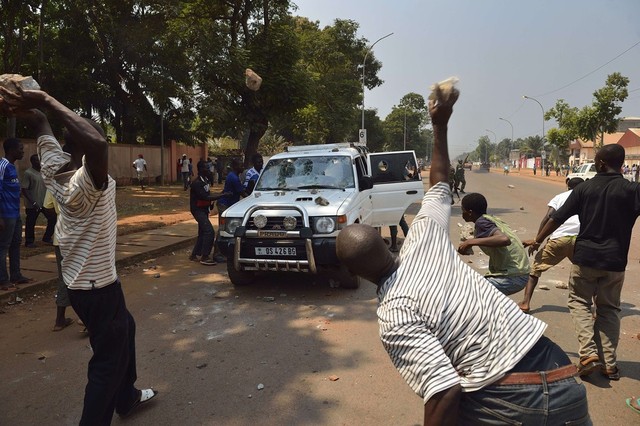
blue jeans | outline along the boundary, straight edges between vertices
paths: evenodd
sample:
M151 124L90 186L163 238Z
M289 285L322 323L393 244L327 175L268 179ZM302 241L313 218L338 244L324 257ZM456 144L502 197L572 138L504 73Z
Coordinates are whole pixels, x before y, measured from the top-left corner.
M589 415L585 386L574 378L569 378L548 384L544 378L541 384L490 385L476 392L463 393L460 405L460 425L466 425L592 425ZM540 372L543 378L544 372L570 364L568 357L555 343L543 336L514 368L511 372Z
M4 228L0 233L0 283L6 283L19 280L22 276L20 268L20 246L22 237L22 222L20 217L16 218L4 218ZM7 264L6 266L7 252L9 257L9 273L7 273Z
M527 283L529 277L527 273L526 275L510 276L491 276L485 277L490 283L505 295L510 295L518 292L524 289Z
M202 209L196 208L190 211L198 224L198 236L194 247L191 256L197 256L208 257L210 254L213 247L215 234L214 229L209 219L209 214L208 209Z

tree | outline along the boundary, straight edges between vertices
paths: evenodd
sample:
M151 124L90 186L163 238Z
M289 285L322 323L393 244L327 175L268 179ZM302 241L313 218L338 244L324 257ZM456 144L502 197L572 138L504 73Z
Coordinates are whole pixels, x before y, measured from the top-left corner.
M508 161L510 157L512 142L510 138L505 138L498 143L496 147L496 151L497 161Z
M401 150L405 148L405 138L406 140L406 149L412 149L426 154L426 144L427 140L420 135L426 131L426 127L430 122L425 101L423 96L412 92L403 96L398 106L393 106L390 114L385 118L384 123L386 146L386 150ZM429 134L425 133L425 137Z
M546 137L550 144L554 147L558 158L554 161L562 161L563 154L568 150L570 142L578 137L578 109L574 107L570 107L563 99L559 99L553 107L545 113L545 119L549 120L553 118L557 121L559 128L553 128L548 131Z
M478 145L474 151L475 155L474 157L480 161L484 163L489 163L492 157L495 147L495 145L491 143L489 137L483 134L478 140Z
M536 157L540 155L544 148L544 140L538 135L530 136L524 139L524 143L521 148L521 152L532 156Z

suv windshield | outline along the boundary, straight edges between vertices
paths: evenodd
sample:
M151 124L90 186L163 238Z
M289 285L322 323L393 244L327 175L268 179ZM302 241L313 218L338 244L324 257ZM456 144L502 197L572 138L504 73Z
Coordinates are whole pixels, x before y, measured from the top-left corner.
M324 156L310 157L304 156L270 160L263 171L257 184L256 190L268 190L326 188L335 188L342 189L355 187L351 158L347 156Z

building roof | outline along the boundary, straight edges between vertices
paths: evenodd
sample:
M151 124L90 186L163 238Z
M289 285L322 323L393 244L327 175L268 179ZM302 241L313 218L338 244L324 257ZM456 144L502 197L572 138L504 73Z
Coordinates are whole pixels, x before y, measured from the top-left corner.
M621 138L625 133L626 132L617 132L613 133L610 133L604 134L603 141L603 145L613 144L617 144Z

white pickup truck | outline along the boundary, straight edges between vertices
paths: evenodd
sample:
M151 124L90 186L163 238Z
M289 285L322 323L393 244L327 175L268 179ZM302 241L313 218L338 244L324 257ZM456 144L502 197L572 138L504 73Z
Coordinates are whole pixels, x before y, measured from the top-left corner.
M247 285L253 281L255 273L261 271L273 272L280 271L302 272L314 274L326 272L346 288L358 288L359 278L352 275L338 261L335 250L336 237L342 228L354 223L363 223L378 227L397 225L405 211L412 203L420 201L425 193L414 151L369 153L365 146L349 143L289 147L286 152L271 157L262 172L251 195L228 208L221 217L218 246L227 259L227 268L230 279L235 286Z

